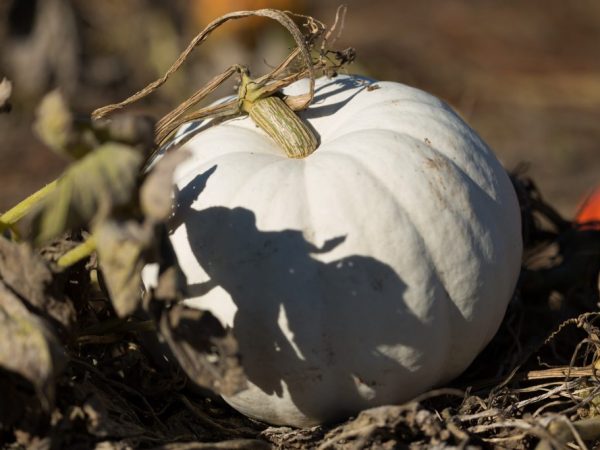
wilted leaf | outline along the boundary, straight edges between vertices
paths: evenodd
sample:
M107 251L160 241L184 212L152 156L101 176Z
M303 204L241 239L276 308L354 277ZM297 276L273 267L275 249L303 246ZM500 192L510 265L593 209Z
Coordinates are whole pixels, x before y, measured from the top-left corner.
M44 201L32 221L32 234L38 244L45 242L62 234L68 230L107 216L114 207L122 206L130 202L134 193L140 167L143 161L143 156L133 148L118 143L108 143L99 147L93 152L71 165L59 180L55 189Z
M77 159L82 158L94 149L99 143L94 129L90 119L76 121L61 93L55 90L46 95L42 100L36 111L36 120L34 124L34 130L42 142L58 153L64 156Z
M34 125L34 129L38 136L44 143L57 152L62 153L69 143L70 137L73 131L73 117L60 91L56 90L49 93L43 98L38 107L36 113L37 117Z
M35 387L43 406L47 409L54 399L54 378L63 367L65 360L63 351L58 341L48 326L45 321L29 312L16 295L0 281L0 368L16 373L27 380Z
M188 376L196 383L223 395L232 395L246 388L247 382L240 362L237 343L231 330L224 328L216 317L209 312L190 308L180 303L167 310L163 310L160 320L160 332L164 337L173 353Z
M64 156L79 159L85 156L103 143L116 142L137 147L148 155L154 146L154 120L146 116L123 114L107 122L94 122L88 117L74 117L59 91L53 91L44 97L37 108L34 129L39 138L54 151Z
M28 305L30 309L37 311L42 315L54 319L67 329L74 323L76 314L72 304L65 297L58 298L47 291L47 287L51 284L52 280L51 272L42 259L34 253L30 246L26 244L16 244L0 237L0 279Z
M164 221L168 219L172 212L173 198L173 174L178 165L190 156L190 152L186 150L180 150L168 153L156 163L144 182L140 190L140 201L143 212L149 218L158 221Z
M101 223L94 229L94 235L96 240L99 263L115 310L120 317L124 317L135 311L141 301L142 287L141 271L146 263L144 256L152 242L153 234L153 228L151 224L139 224L133 221L119 222L109 220Z
M42 406L47 410L54 399L54 377L64 364L64 357L59 343L45 318L52 319L66 328L70 327L75 318L75 311L68 299L48 293L52 280L50 272L42 260L25 244L17 244L0 237L0 365L2 377L0 381L0 429L14 423L24 417L33 422L39 418L35 411L40 411L39 403L31 393L30 388L20 389L23 379L34 387Z
M12 83L8 79L4 78L0 83L0 113L9 112L11 108L9 101L10 97L12 93Z

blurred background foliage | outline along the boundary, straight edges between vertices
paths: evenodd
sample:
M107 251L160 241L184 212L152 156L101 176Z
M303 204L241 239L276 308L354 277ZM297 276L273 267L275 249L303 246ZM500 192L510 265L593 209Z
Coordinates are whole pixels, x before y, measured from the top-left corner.
M339 47L354 46L359 56L350 71L378 78L403 82L426 90L448 101L484 137L509 170L521 162L529 162L529 172L549 201L568 217L573 214L581 197L600 181L600 59L597 52L600 39L600 1L533 0L526 2L515 0L420 0L347 0L348 14ZM76 110L82 113L126 97L164 73L193 36L217 16L237 10L273 7L312 15L331 24L338 2L310 0L1 0L0 5L0 76L8 76L14 83L12 114L0 116L0 211L5 209L55 177L66 164L34 138L31 127L34 109L44 93L58 86ZM154 95L134 108L159 116L182 101L209 78L232 63L247 63L257 74L278 63L293 45L283 30L266 19L254 18L223 25L190 59L182 72Z

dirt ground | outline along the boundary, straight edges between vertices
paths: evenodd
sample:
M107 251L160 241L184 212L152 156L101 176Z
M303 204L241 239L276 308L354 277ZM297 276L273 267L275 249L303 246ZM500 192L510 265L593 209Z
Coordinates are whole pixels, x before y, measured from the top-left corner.
M600 39L600 4L593 0L570 2L555 0L476 2L458 0L443 2L434 0L414 1L372 0L368 2L348 1L348 14L340 45L351 45L357 49L357 63L349 69L377 78L400 81L426 90L446 100L459 111L493 148L509 170L522 162L529 163L529 172L549 200L566 216L573 214L581 197L600 181L600 128L597 121L600 111L600 61L597 57L597 44ZM103 2L104 8L96 8L78 0L71 1L80 16L76 29L80 40L75 48L46 49L49 62L35 67L50 73L24 86L19 83L19 74L27 69L17 69L11 54L32 49L15 45L26 40L32 31L26 9L37 2L23 0L21 10L0 12L8 20L0 37L0 46L11 47L0 59L0 71L15 78L15 95L27 102L16 105L12 116L0 118L0 177L3 187L0 193L0 211L57 175L63 166L59 159L39 145L32 136L29 125L33 107L44 92L57 84L69 93L76 108L84 112L132 93L157 75L156 67L166 66L207 18L186 19L192 1L162 2L137 1L125 6L113 1ZM149 23L164 33L157 40L162 43L161 56L154 55L152 36L143 36L145 49L135 53L136 38L128 32L133 25L127 20L136 8L147 12ZM146 105L151 111L163 112L201 83L188 85L180 80L171 89L174 95L161 97ZM330 23L338 4L334 2L299 1L290 3ZM199 53L194 62L205 63L206 53ZM53 66L53 50L63 57L54 56L62 70ZM64 57L70 50L74 55L71 61ZM222 57L223 65L236 62ZM219 53L218 42L210 51ZM252 29L252 40L260 32ZM238 38L246 39L246 30Z

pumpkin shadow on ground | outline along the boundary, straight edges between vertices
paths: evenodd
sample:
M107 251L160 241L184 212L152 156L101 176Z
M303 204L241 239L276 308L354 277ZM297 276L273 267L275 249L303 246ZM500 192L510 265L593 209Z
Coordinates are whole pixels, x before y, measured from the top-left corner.
M407 370L398 361L383 353L385 349L402 344L408 363L411 348L419 348L419 336L423 336L426 326L405 305L403 297L407 287L391 268L371 257L354 255L325 263L316 258L333 250L344 243L346 236L334 237L318 247L306 240L298 230L265 231L257 229L255 213L245 208L211 207L198 211L191 206L206 184L207 178L215 171L214 167L190 182L178 193L178 212L176 216L185 219L176 223L186 227L189 243L195 257L210 279L206 282L190 286L192 296L203 295L218 286L226 291L237 308L233 322L234 333L238 341L243 365L249 380L267 394L283 397L285 384L294 403L306 416L323 421L336 420L370 406L400 400L398 392L407 391L413 394L416 387L401 383ZM322 404L335 404L335 409L324 413ZM424 380L413 380L416 385Z

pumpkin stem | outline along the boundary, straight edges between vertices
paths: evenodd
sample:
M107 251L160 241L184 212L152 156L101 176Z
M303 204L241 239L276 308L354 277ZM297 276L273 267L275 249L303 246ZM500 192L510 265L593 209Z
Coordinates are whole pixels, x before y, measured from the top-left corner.
M314 152L318 145L318 141L313 131L300 118L279 96L270 94L264 84L251 79L247 69L241 72L241 84L239 90L239 104L241 111L248 113L251 119L273 139L286 153L289 158L305 158Z

